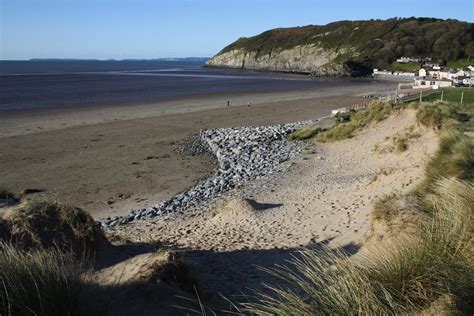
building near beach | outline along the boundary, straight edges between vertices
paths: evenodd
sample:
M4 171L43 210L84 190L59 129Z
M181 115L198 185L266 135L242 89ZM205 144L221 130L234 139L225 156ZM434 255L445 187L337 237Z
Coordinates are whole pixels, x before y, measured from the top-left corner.
M413 81L415 81L415 86L414 84L413 88L430 88L435 89L447 87L451 87L452 85L452 81L450 80L445 79L429 78L417 78Z

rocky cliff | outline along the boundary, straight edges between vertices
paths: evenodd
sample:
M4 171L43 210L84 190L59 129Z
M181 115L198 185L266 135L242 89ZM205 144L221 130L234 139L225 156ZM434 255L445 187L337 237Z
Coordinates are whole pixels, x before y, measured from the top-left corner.
M264 55L257 55L257 51L247 51L244 49L236 49L216 55L211 59L207 61L206 65L213 67L238 68L254 70L302 73L311 74L315 76L320 76L349 75L350 73L344 69L342 64L332 63L339 53L329 50L313 45L301 45L293 48L275 51L269 53Z
M210 67L238 68L253 70L305 73L315 76L363 76L371 73L371 68L386 68L401 56L410 56L429 57L442 61L459 59L474 55L474 29L473 24L454 20L444 20L428 18L396 19L385 20L355 21L341 21L322 26L311 26L275 29L250 38L241 38L226 47L205 64Z

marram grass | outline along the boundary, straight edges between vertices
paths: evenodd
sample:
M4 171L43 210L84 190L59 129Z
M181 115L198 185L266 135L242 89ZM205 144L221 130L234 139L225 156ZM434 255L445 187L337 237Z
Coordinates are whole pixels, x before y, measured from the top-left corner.
M474 221L474 188L471 184L455 179L442 179L435 185L433 201L433 212L430 220L419 225L412 237L397 240L391 245L379 249L369 257L365 258L360 266L351 261L345 253L328 249L318 250L303 250L286 266L278 266L267 271L280 280L282 285L278 286L268 286L267 291L257 293L255 301L243 304L245 311L259 315L385 315L419 313L429 308L434 303L446 297L452 298L452 306L445 307L454 313L463 312L471 313L474 308L474 248L473 241Z

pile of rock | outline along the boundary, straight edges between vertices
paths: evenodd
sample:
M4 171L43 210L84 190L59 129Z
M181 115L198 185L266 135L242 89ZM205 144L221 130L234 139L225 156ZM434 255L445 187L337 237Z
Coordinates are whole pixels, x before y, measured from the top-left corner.
M297 155L306 145L302 142L291 142L287 140L287 135L296 129L317 122L315 121L306 121L287 124L268 126L212 129L200 131L199 139L217 158L220 167L216 174L184 192L180 193L173 197L149 208L131 211L128 215L122 217L116 216L107 218L101 223L106 227L111 227L139 219L146 219L173 212L181 212L187 208L199 205L223 194L236 186L253 179L257 179L269 173L280 163Z

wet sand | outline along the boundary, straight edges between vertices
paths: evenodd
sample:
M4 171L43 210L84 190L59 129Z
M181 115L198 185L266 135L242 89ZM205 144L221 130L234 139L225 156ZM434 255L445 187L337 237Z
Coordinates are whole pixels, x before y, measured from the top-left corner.
M31 198L52 198L84 208L96 217L125 214L131 209L147 206L176 194L214 171L214 160L208 156L187 156L174 152L187 137L204 128L272 124L317 118L329 114L331 109L366 101L361 95L369 91L390 87L396 84L380 82L368 84L363 86L311 91L300 91L266 94L215 95L153 104L47 112L10 114L0 117L0 184L18 193L25 189L41 189L45 192L30 195ZM228 99L231 103L230 108L225 105Z

